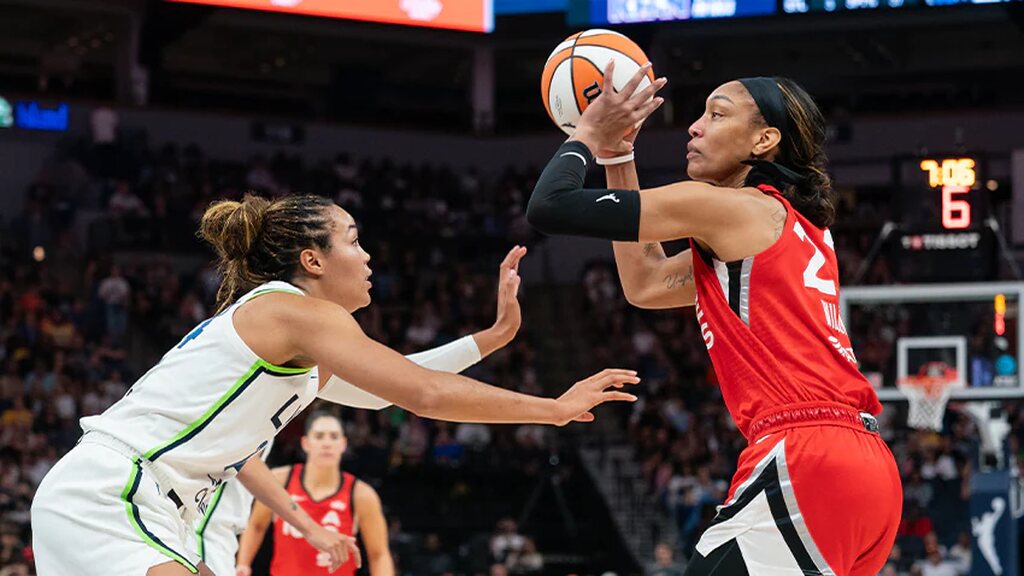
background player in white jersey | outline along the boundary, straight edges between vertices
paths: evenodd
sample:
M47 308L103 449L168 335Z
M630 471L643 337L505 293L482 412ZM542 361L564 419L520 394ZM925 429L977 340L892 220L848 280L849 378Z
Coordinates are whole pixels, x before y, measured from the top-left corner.
M519 281L518 266L521 259L526 253L526 248L517 246L511 249L499 267L496 320L491 327L440 347L407 356L413 362L433 369L459 373L512 341L520 328L522 319L517 293ZM231 574L235 572L236 557L239 547L239 537L248 524L253 504L253 496L237 481L225 482L221 493L212 503L196 530L196 553L217 574ZM334 377L325 393L336 402L347 406L376 410L391 406L390 402L364 392ZM271 474L269 470L254 458L245 466L254 468L249 473ZM271 449L268 445L262 455L264 460Z
M82 419L85 434L79 444L55 465L40 484L32 508L33 542L39 576L110 574L164 576L211 573L188 548L193 529L221 484L237 475L244 486L318 548L331 554L333 568L346 561L352 540L325 530L300 510L267 477L246 475L244 465L321 392L318 382L328 382L335 374L368 392L425 417L454 421L555 424L593 420L592 407L608 401L636 401L633 395L614 389L639 382L634 371L609 369L577 383L558 399L540 398L497 388L457 375L425 369L364 335L350 313L369 304L369 255L360 247L355 219L328 199L314 196L292 196L272 201L248 195L242 202L222 201L207 209L200 232L217 250L224 278L218 296L221 311L195 328L117 402L101 415ZM319 381L308 376L318 366Z

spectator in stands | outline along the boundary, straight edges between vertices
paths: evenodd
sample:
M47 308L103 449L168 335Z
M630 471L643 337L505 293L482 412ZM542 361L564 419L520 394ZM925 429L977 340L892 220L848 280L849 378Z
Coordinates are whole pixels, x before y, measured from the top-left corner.
M0 576L30 576L32 573L29 568L28 564L19 560L12 564L1 569L0 570Z
M15 527L6 524L0 527L0 566L7 566L21 561L25 547L24 543L21 540L18 531Z
M437 432L434 439L432 451L432 459L435 464L440 466L456 468L461 465L464 457L464 446L451 436L449 423L439 422Z
M886 574L891 571L892 576L906 574L913 563L904 557L902 549L898 543L893 546L885 566L881 574Z
M10 407L6 409L0 417L0 421L6 429L16 432L23 432L28 430L32 427L33 417L33 413L25 406L24 397L21 393L15 393L12 398L12 403Z
M415 466L420 464L423 460L429 445L429 433L422 419L415 415L410 413L400 428L398 440L395 446L396 455L404 465Z
M149 215L149 211L139 196L133 192L131 186L127 181L121 180L116 185L114 191L108 203L108 210L110 215L117 219L133 219L144 218Z
M922 481L921 474L915 469L911 474L909 479L904 485L904 502L915 502L922 508L927 508L931 502L933 497L934 491L931 485Z
M511 551L506 558L505 564L510 574L514 576L534 576L542 573L543 569L543 557L537 550L535 542L530 538L525 538L522 549L518 551Z
M934 532L934 526L931 520L924 512L918 503L914 502L905 504L903 519L899 527L898 536L913 536L923 538L929 534Z
M655 548L654 553L654 562L648 566L644 573L647 576L682 576L685 568L674 560L674 553L672 547L668 544L663 542L658 544Z
M965 532L961 532L956 543L950 549L948 555L948 559L956 565L957 570L959 575L964 575L970 573L972 562L972 541L969 533Z
M461 423L456 426L455 438L457 441L473 450L479 451L487 448L491 441L491 437L490 428L482 424L468 423Z
M430 576L439 576L452 573L455 568L455 562L451 555L443 550L440 537L435 533L430 533L425 536L422 550L409 565L410 569L417 574L424 574Z
M919 571L921 576L960 576L957 567L954 563L944 559L938 549L934 547L928 551L926 560L919 561L914 565L914 569Z
M413 553L414 540L412 536L403 531L401 521L396 515L386 515L388 522L388 536L389 548L392 554L392 558L395 565L396 574L406 573L403 567L407 564L414 566L412 557Z
M954 460L947 445L938 449L930 448L925 451L924 460L921 465L920 470L921 479L930 480L937 478L944 480L953 480L959 477L958 471Z
M494 562L503 564L510 553L520 553L524 547L525 538L518 531L517 523L512 518L506 518L499 521L496 527L496 532L492 537L490 545L492 558Z
M131 287L122 274L120 266L112 265L108 276L100 282L97 294L100 300L105 304L106 332L117 339L123 336L127 330L128 324L128 309L131 293Z

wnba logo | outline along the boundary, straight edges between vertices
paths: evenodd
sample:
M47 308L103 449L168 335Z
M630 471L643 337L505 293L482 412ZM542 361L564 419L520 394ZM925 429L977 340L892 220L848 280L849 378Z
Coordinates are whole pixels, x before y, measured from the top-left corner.
M700 306L698 297L695 294L695 303L696 315L706 347L709 351L713 347L714 341L714 336L707 322L703 322L704 314Z

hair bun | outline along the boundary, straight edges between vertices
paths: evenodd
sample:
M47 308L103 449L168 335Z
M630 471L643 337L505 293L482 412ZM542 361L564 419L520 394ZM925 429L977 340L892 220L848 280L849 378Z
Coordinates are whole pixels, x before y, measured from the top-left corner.
M242 260L248 255L259 236L271 204L269 200L247 193L241 202L226 200L213 203L205 212L200 223L199 234L202 238L212 245L221 257L228 260Z

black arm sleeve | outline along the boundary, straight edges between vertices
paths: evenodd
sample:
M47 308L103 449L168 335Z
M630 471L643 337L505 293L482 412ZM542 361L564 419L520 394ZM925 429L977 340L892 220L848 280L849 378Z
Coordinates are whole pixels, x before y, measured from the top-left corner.
M528 204L527 218L531 225L546 234L579 236L622 241L639 241L640 196L638 190L582 189L588 163L593 159L586 145L576 141L568 141L560 147L539 177Z

